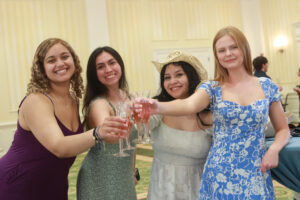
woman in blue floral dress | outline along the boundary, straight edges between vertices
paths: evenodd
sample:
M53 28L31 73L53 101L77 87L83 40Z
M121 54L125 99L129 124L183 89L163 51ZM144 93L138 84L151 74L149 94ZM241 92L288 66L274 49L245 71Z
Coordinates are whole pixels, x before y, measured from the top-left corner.
M232 200L239 199L245 200L262 199L266 200L275 199L271 177L269 169L277 166L279 151L288 143L289 137L289 130L280 101L280 97L277 86L269 79L263 78L257 78L252 75L252 70L250 50L247 40L241 31L234 27L225 27L218 32L214 38L213 47L215 58L215 80L203 83L195 93L187 99L174 101L165 103L149 100L153 113L176 115L188 114L198 112L209 106L213 114L213 126L214 130L213 143L209 153L202 177L201 186L199 194L201 200L224 199ZM269 116L276 131L275 141L267 151L265 141L265 129L268 119Z

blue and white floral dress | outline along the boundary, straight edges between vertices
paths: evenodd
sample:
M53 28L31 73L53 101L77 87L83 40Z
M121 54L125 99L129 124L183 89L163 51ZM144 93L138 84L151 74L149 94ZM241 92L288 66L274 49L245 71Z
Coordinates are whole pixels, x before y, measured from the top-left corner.
M266 151L265 138L265 128L268 121L269 107L274 101L280 101L280 95L277 87L269 78L259 78L259 80L265 95L265 99L258 100L251 104L246 106L242 106L230 101L222 100L222 95L221 86L215 81L210 81L202 84L198 89L203 89L210 95L210 107L213 114L213 126L214 131L213 136L213 143L209 153L202 177L200 192L200 200L214 200L218 199L227 200L252 200L256 199L263 200L275 199L271 175L269 170L267 173L259 172L262 158Z

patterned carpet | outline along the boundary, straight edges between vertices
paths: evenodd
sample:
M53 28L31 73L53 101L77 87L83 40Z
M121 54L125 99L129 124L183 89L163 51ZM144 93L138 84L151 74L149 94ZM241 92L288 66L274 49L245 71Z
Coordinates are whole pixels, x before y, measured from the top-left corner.
M136 166L137 168L138 166L141 177L141 179L137 185L136 188L139 200L146 200L147 192L150 179L151 167L153 152L150 145L139 145L137 151L137 159ZM85 153L78 156L70 171L69 178L69 200L76 200L76 180L79 168L80 168L81 163L84 158L86 154L87 153ZM275 181L273 181L274 185L274 188L276 196L276 200L293 200L294 192Z

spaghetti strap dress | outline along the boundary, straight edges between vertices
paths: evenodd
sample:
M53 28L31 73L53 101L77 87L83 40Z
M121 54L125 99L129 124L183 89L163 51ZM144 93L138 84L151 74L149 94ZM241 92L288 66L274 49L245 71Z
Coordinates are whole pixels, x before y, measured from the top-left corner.
M20 125L18 120L17 127L11 147L8 151L0 160L0 200L55 200L68 200L68 176L69 170L75 159L75 157L67 158L58 158L39 143L31 131L24 130ZM60 128L65 136L73 135L81 133L83 130L82 124L80 123L77 131L73 132L63 125L56 115L55 116L56 120ZM51 100L50 96L44 94ZM19 107L20 107L26 96L22 101ZM78 119L80 121L79 116Z
M91 148L82 163L82 165L78 174L77 183L77 200L137 200L136 194L133 171L134 165L134 150L128 150L124 151L129 154L129 157L116 157L112 155L119 152L119 144L107 144L106 142L105 146L100 147L98 144ZM132 141L137 138L137 133L135 129L132 129L130 136L130 141L132 146L136 146ZM115 112L115 109L109 100L102 97L98 97L89 103L99 99L105 99L109 104Z
M213 138L213 143L209 153L202 177L199 195L200 200L269 200L275 199L271 175L269 169L266 173L260 172L260 167L262 159L267 150L265 142L265 130L269 114L269 108L272 103L276 101L280 101L280 95L277 87L269 78L258 78L266 98L258 100L247 106L243 106L233 102L222 99L222 94L221 87L217 81L210 81L202 84L199 89L205 90L210 95L210 105L213 116L213 125L214 133Z

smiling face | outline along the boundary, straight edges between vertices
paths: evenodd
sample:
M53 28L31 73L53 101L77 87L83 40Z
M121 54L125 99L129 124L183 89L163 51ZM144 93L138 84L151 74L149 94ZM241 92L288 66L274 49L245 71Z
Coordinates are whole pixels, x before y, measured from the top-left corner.
M243 60L243 54L241 50L233 39L233 38L228 35L226 35L222 37L217 41L215 46L216 50L217 58L219 62L225 69L230 70L235 69L240 67L244 67Z
M71 54L67 48L63 45L59 43L57 43L50 48L46 54L43 63L46 75L50 81L57 83L62 82L69 82L73 75L75 71L75 67L73 58Z
M121 68L119 64L115 58L110 54L104 51L96 57L96 66L97 76L99 81L106 86L111 86L118 85L122 74Z
M166 68L164 76L164 82L163 84L165 89L169 95L176 99L180 99L185 98L189 96L189 83L188 78L186 74L180 65L178 65L170 64L166 66Z

